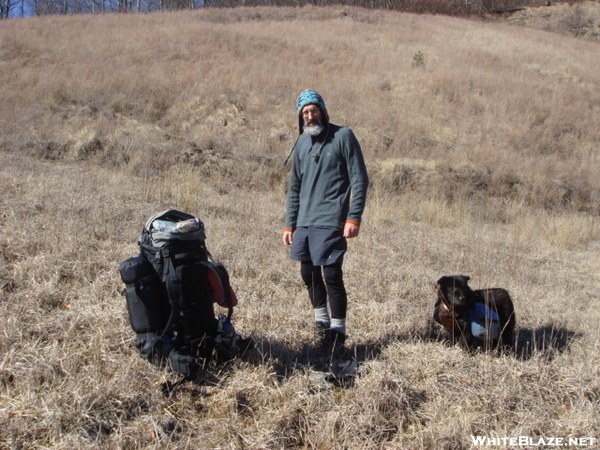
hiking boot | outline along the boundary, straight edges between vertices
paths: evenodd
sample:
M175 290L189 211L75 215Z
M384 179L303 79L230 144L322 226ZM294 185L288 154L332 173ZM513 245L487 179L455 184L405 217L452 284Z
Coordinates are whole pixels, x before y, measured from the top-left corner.
M334 347L342 347L345 345L346 335L342 332L334 330L330 330L330 339Z
M328 344L331 330L329 326L322 322L315 322L315 336L311 342L312 347L320 348L324 348Z
M329 345L331 350L331 354L335 357L342 357L345 353L345 347L346 335L339 331L334 330L330 330L329 337Z

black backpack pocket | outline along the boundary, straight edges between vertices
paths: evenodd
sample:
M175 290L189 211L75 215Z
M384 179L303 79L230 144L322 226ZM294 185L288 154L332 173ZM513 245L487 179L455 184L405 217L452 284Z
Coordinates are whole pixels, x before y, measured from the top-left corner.
M163 330L166 320L169 316L170 310L165 290L160 278L149 261L141 255L137 255L122 262L119 268L122 280L126 284L125 294L131 327L138 334L159 332Z
M207 336L214 337L216 334L218 320L215 316L210 288L207 278L207 270L205 266L200 264L178 266L176 270L177 278L180 281L179 302L182 314L185 318L184 328L186 332L188 339L193 340Z

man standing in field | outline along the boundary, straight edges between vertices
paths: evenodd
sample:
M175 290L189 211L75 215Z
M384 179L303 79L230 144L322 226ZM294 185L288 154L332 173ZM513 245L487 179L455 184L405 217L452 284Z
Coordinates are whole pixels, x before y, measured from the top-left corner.
M347 239L358 236L368 188L368 176L360 144L351 129L330 123L328 113L323 98L316 91L306 90L300 94L296 103L299 120L299 137L293 149L293 160L287 197L287 205L283 243L290 248L290 259L300 261L301 277L307 288L313 310L319 345L331 345L337 349L343 348L346 333L347 296L343 278L342 263L347 247Z

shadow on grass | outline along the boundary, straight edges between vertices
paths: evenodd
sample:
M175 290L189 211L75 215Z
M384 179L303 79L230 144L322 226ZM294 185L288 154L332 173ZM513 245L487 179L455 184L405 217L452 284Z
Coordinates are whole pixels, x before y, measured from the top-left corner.
M543 357L547 359L551 359L568 350L573 342L578 338L582 337L582 333L578 333L561 326L556 325L551 323L535 329L524 328L516 330L515 337L515 355L518 359L527 360L537 356Z
M281 341L257 341L257 349L262 357L262 363L271 364L278 378L282 381L294 374L309 369L320 371L328 371L336 361L336 357L318 350L305 343L301 348L294 350ZM543 358L549 360L568 350L573 341L582 335L555 324L548 324L535 329L520 328L515 331L514 345L500 353L510 355L520 360L527 360L533 358ZM419 330L400 335L390 335L381 337L375 340L348 347L341 360L353 360L358 365L370 360L374 360L380 356L383 350L393 342L408 342L412 343L421 342L436 342L451 345L444 330L431 320L426 326ZM337 356L338 362L341 357Z
M176 381L166 381L161 387L163 395L168 397L188 381L193 381L194 386L218 386L236 365L240 361L255 366L266 365L272 368L279 381L283 382L289 378L300 373L304 374L321 375L320 381L339 387L348 387L352 386L359 367L363 362L377 358L385 347L397 338L389 337L367 343L347 346L344 351L324 350L305 343L298 347L291 346L282 341L251 337L252 346L245 352L233 358L224 360L214 357L192 377L177 377Z
M582 337L582 333L578 333L570 330L565 327L553 323L549 323L535 329L527 328L516 328L514 336L514 343L512 347L508 349L508 353L513 355L520 360L527 360L536 357L541 357L550 360L562 353L569 350L572 343L577 339ZM422 332L415 335L420 339L427 342L444 342L450 344L445 332L442 327L430 321L427 328Z
M347 365L351 362L354 366L354 371L363 362L377 358L385 347L391 342L391 338L385 338L377 341L353 345L348 345L342 353L320 349L306 343L297 349L292 349L283 342L276 340L272 341L268 340L255 342L257 349L261 356L263 363L271 364L280 382L301 371L311 370L319 372L336 372L336 366Z
M424 328L400 335L389 335L364 343L347 346L343 354L329 353L306 343L294 348L283 341L255 338L253 351L239 358L253 365L268 365L272 367L278 379L282 382L295 375L309 372L325 374L333 376L327 381L342 382L343 387L351 386L359 367L365 362L377 359L386 347L393 343L431 343L435 342L450 345L444 329L430 320ZM535 329L520 328L515 331L515 341L513 346L498 353L515 357L520 360L539 358L551 360L569 349L572 343L583 335L551 323ZM205 385L218 385L221 379L211 370L206 370L196 380L196 384ZM222 375L227 373L227 362L217 371Z

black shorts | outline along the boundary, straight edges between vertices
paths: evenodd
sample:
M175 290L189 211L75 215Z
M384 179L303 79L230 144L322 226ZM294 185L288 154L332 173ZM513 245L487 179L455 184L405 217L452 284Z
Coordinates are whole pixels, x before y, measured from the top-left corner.
M347 240L343 236L343 229L334 227L298 227L293 234L293 240L290 253L290 258L299 261L311 261L314 266L324 266L342 263L344 254L347 250Z

